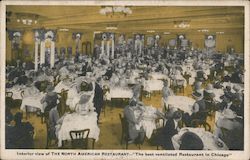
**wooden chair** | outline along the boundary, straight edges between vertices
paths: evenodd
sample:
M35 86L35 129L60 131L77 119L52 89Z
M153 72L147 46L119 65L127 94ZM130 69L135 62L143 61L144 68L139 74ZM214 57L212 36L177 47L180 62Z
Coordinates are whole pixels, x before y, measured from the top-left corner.
M52 131L49 123L49 119L45 119L46 128L47 134L46 145L46 149L48 149L51 144L52 140L58 141L57 140L55 135L53 136L54 133L51 133L54 131Z
M5 101L6 107L11 108L13 107L13 101L14 103L12 96L13 96L13 92L6 92L5 95Z
M126 150L128 147L128 141L129 137L128 130L128 125L125 119L122 115L123 114L119 114L119 116L121 123L122 128L121 141L120 142L122 145L124 140L126 143Z
M20 92L22 93L20 93L23 100L24 96L24 91L24 90Z
M27 121L28 117L30 117L29 106L26 105L25 108L26 117L25 117ZM22 93L20 93L23 100L24 96L24 91L24 90L20 92Z
M162 128L163 127L165 123L165 119L163 118L159 118L155 119L156 128L159 129L157 128Z
M90 130L91 129L84 129L86 130L82 130L70 131L71 142L72 148L77 149L87 149L88 147L88 138Z
M122 145L124 140L125 141L125 145L126 149L128 149L129 139L130 141L129 136L128 127L128 123L125 117L123 117L120 113L119 115L122 127L121 143ZM136 142L132 142L137 145L138 145L138 148L141 149L141 144L137 144Z
M159 135L163 128L165 124L165 119L163 118L158 118L155 120L156 128L153 132L153 135ZM159 144L158 144L156 145L157 149L158 151L160 146Z
M177 92L178 90L181 94L182 92L184 96L184 82L186 81L182 80L175 80L175 82L174 89L177 94Z
M193 119L191 122L191 126L194 127L202 126L204 127L206 131L211 131L211 126L206 122L208 114L208 111L203 111L198 113L199 115L200 116L196 118L198 119Z

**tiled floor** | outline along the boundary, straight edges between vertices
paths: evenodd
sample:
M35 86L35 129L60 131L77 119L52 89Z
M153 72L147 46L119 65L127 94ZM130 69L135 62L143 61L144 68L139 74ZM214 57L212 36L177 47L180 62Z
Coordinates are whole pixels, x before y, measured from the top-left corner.
M115 106L111 107L107 104L105 111L105 117L103 112L101 113L100 120L100 125L99 123L100 131L99 141L95 143L95 149L125 149L125 144L121 145L120 143L121 133L121 125L119 117L119 113L123 113L123 107L121 106ZM28 120L34 127L35 129L35 148L37 149L41 149L45 148L46 144L46 125L41 123L41 118L34 114L32 114ZM161 98L162 96L160 92L157 92L152 94L150 98L146 97L143 97L143 100L144 104L153 106L159 108L161 107ZM141 149L146 150L156 150L156 146L152 146L149 144L147 138L141 148ZM190 85L185 88L184 95L187 96L191 96L192 89ZM213 130L214 119L214 115L212 118L208 118L208 123L211 124ZM128 148L129 149L138 149L138 146L134 145L135 144L130 144ZM52 144L49 148L57 148L57 146ZM13 109L12 112L14 113L18 111L20 109ZM183 93L179 93L178 95L183 95ZM66 149L67 147L67 142L66 144Z

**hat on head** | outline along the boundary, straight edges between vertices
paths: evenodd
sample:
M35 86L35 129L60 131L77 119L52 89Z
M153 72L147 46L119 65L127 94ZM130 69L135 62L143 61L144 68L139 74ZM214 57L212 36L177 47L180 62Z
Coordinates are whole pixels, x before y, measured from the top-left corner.
M212 84L208 84L205 90L206 92L211 93L213 92L213 85Z
M220 97L221 99L226 100L232 101L234 98L233 94L227 93L224 94L224 95Z
M228 91L231 91L231 86L226 86L226 88L224 88Z
M133 97L131 100L130 98L129 105L130 106L136 106L137 103L135 99Z
M181 136L181 141L180 148L178 149L183 150L201 150L205 147L204 146L202 139L196 134L192 132L188 132L190 131L186 132Z
M79 100L78 104L84 104L88 103L90 99L90 95L82 95L80 98L80 102Z
M182 113L179 111L175 111L173 114L173 119L180 119L182 117Z
M31 79L28 79L27 84L25 85L30 86L31 86L33 82L32 81Z
M197 90L201 89L202 82L198 81L195 83L195 90Z
M222 114L224 117L225 118L229 119L233 119L237 117L237 114L230 109L225 109Z
M238 85L234 85L233 87L233 91L234 90L237 92L241 90L240 86Z
M163 83L164 85L168 85L168 80L164 80Z
M194 92L193 94L192 92L192 96L197 99L198 99L202 98L202 94L198 92Z
M48 92L52 92L54 90L54 86L50 85L49 84L46 90Z

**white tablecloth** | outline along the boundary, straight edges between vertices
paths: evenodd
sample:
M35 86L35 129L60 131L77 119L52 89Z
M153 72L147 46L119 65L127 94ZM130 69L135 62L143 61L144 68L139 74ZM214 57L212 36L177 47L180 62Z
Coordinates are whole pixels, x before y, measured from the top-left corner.
M85 95L89 95L91 96L89 102L90 104L91 102L91 106L94 107L93 100L94 96L94 92L92 91L90 91L86 92L88 91L77 94L73 97L72 98L68 97L66 103L66 104L70 106L68 107L73 111L75 110L76 104L78 104L80 100L81 96Z
M54 91L57 93L61 93L61 91L62 89L67 90L69 90L72 85L75 83L71 82L66 82L60 81L55 87Z
M114 88L110 88L110 92L107 92L106 95L107 100L111 100L113 98L128 98L128 99L132 98L133 94L132 90L131 89L125 88L116 87Z
M71 140L70 135L70 131L75 130L79 130L90 129L89 138L92 138L98 141L100 132L100 130L97 124L97 114L94 112L84 116L76 113L69 114L64 117L63 121L61 126L57 125L56 128L60 128L58 132L58 145L59 147L62 146L62 141L65 140Z
M43 114L46 104L42 104L41 101L41 100L45 95L44 93L40 93L40 94L33 96L28 96L23 98L22 103L20 109L24 111L25 111L25 106L29 106L40 109Z
M157 91L161 91L163 87L163 81L159 80L145 80L147 81L143 82L144 90L148 92Z
M164 79L165 80L170 78L168 76L163 74L164 73L155 72L153 72L148 75L151 76L153 80L159 80Z
M192 128L186 127L188 128L183 128L179 131L180 132L172 137L172 142L175 149L176 150L178 150L180 146L180 139L183 134L188 131L192 132L198 135L201 139L204 145L204 150L228 150L228 148L224 142L220 139L217 138L210 132L204 130L206 129L202 128ZM223 145L223 147L219 147L216 143L217 141L221 142Z
M184 96L169 96L166 102L166 106L170 105L174 107L178 108L183 111L189 113L191 116L192 112L191 110L192 108L192 107L195 102L195 100L191 98Z
M142 125L147 137L147 138L151 138L152 132L153 134L154 129L156 129L155 118L156 120L157 116L155 113L156 113L156 108L155 108L151 106L145 106L145 112L143 114Z
M223 89L215 89L214 87L213 92L215 95L214 99L219 102L222 102L222 99L220 97L224 95L224 93Z

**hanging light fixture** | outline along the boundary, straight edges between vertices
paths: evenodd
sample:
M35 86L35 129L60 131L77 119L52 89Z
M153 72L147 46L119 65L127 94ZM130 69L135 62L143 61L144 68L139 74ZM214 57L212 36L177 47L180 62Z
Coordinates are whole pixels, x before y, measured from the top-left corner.
M39 15L30 13L15 13L16 15L17 20L15 20L19 23L21 23L25 25L33 25L38 23Z
M113 17L117 15L118 16L126 16L130 14L132 14L132 10L128 7L124 6L104 6L106 7L102 7L100 10L100 14L103 15L105 15L111 17Z
M190 20L183 20L181 21L174 21L174 27L177 28L189 28L190 26Z
M108 24L106 28L106 30L117 30L118 29L118 25L116 24Z

